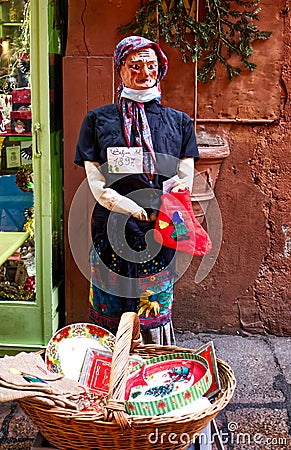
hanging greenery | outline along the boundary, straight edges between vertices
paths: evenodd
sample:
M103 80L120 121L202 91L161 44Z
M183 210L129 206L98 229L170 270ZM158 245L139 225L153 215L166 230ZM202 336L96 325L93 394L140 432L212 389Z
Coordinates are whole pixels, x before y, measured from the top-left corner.
M120 32L125 35L133 34L142 35L156 42L162 36L169 45L180 49L184 62L193 61L198 61L198 80L205 82L216 78L216 63L221 63L226 69L230 80L241 73L241 68L232 64L231 57L236 54L247 69L252 71L256 68L256 64L249 60L253 53L253 42L258 39L263 40L268 39L272 33L268 31L260 31L255 24L259 20L260 0L247 1L243 0L199 0L157 0L148 0L136 13L135 19L126 25L120 27ZM201 10L200 19L197 9L200 3Z

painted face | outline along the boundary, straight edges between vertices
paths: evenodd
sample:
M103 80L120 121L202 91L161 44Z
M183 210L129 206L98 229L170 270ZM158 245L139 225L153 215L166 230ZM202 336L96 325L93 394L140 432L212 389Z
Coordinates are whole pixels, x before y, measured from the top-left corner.
M124 86L133 89L140 90L149 88L154 86L156 82L158 75L158 61L157 56L155 52L152 48L148 48L140 50L131 53L127 57L124 64L120 67L120 73Z

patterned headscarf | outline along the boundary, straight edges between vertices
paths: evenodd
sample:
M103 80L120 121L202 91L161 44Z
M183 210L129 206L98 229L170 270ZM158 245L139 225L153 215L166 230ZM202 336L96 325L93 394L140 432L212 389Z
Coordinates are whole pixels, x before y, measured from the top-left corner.
M125 138L128 146L130 148L132 127L134 126L135 129L134 136L136 146L142 147L144 143L145 148L143 166L145 172L150 180L152 179L155 172L155 162L156 160L149 125L146 116L143 103L136 102L124 97L119 96L119 108L122 118L123 127ZM129 54L135 51L147 48L152 48L155 52L158 58L159 68L157 80L159 82L166 74L168 67L168 60L158 44L143 37L137 36L131 36L123 39L115 48L114 61L119 75L120 77L120 69ZM118 89L122 91L122 84Z
M166 75L168 67L168 60L166 56L163 52L158 44L143 37L139 36L129 36L120 41L117 45L115 49L114 56L114 62L117 69L119 76L120 74L120 69L122 64L124 64L126 59L129 54L135 51L147 48L152 48L156 53L158 59L159 65L158 82Z

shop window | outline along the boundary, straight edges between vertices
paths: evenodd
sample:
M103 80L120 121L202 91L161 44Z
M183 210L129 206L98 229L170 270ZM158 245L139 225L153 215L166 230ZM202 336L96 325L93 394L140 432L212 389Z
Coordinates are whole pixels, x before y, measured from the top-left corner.
M34 203L33 190L32 144L31 131L32 122L31 113L30 63L30 33L29 26L30 2L21 0L0 0L0 147L1 151L0 160L0 233L0 276L0 299L19 300L24 291L29 277L35 278L33 216ZM24 299L29 300L35 298L33 290L25 292Z

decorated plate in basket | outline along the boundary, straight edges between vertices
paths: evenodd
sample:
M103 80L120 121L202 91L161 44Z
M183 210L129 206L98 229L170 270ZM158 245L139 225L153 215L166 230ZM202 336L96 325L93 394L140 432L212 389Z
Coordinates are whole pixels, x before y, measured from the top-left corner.
M93 324L85 323L75 323L58 330L50 340L47 347L45 355L45 361L47 366L50 371L63 375L68 378L78 381L86 352L88 348L94 348L113 352L115 341L115 336L104 328Z
M211 384L212 379L206 359L196 354L182 352L178 353L168 354L146 360L133 368L127 380L125 394L125 408L129 414L146 415L160 415L186 406L202 397L209 388Z

